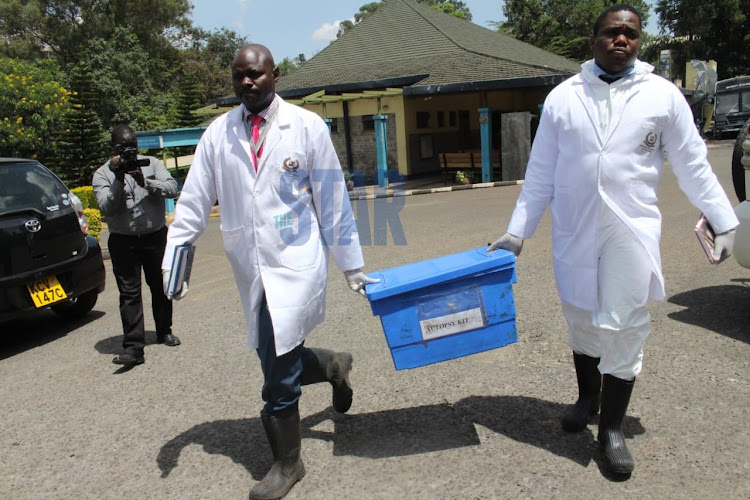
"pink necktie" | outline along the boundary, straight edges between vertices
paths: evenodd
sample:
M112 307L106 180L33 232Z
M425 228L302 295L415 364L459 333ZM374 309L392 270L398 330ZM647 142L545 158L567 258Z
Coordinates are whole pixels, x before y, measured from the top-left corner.
M260 135L259 127L264 118L259 115L248 115L248 119L252 124L251 135L251 139L254 145L258 146L257 145ZM262 155L263 147L262 143L258 149L257 158L255 151L251 146L251 154L253 162L254 167L257 173L257 160Z

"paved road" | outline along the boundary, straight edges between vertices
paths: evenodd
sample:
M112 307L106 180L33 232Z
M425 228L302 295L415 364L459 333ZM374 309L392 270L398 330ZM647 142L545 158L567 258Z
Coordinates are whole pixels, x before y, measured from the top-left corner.
M750 435L747 431L750 382L750 271L731 261L714 268L706 263L692 229L698 214L677 188L674 176L667 170L660 193L664 215L663 258L669 301L652 304L653 330L625 426L637 468L629 482L612 482L602 474L595 441L596 424L580 435L567 435L559 429L558 418L565 405L576 399L574 374L550 263L549 216L545 216L535 238L527 242L517 265L518 282L514 287L520 341L505 348L412 370L395 371L378 319L373 317L366 300L348 290L339 271L330 272L327 321L309 337L308 345L350 350L355 356L355 401L349 415L337 415L330 406L330 389L321 385L307 388L302 398L303 456L308 474L288 498L742 498L750 497ZM16 499L87 498L242 499L271 463L259 417L261 374L255 354L246 349L243 315L220 240L219 219L213 219L199 243L190 294L175 306L175 330L184 343L176 348L148 344L145 364L130 370L119 369L109 361L121 342L116 290L108 261L108 288L85 321L63 324L50 313L0 326L0 497ZM407 245L365 246L366 270L373 271L482 246L505 229L520 186L494 188L407 197L399 215ZM712 161L729 193L731 145L727 140L710 149ZM154 341L153 320L147 319L148 339ZM370 218L376 208L369 200Z

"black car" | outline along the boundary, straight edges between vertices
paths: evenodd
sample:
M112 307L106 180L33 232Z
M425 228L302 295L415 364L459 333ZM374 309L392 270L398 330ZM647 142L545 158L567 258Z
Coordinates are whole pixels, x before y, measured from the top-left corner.
M0 158L0 321L11 319L23 312L49 307L61 316L67 318L81 317L92 309L105 286L105 270L100 246L97 239L87 233L87 224L79 198L69 190L58 177L36 160L8 158Z

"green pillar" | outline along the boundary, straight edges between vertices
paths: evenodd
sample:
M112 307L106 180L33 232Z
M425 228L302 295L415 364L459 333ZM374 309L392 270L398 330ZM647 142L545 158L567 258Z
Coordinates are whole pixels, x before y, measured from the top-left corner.
M329 136L332 132L332 119L330 118L324 118L324 120L327 126L328 126L329 134Z
M376 182L379 187L384 188L388 188L387 144L386 123L387 119L387 115L375 115L373 117L375 126L376 140L377 165L376 176Z
M480 120L481 155L482 157L482 183L492 182L492 139L491 108L488 108L479 108Z

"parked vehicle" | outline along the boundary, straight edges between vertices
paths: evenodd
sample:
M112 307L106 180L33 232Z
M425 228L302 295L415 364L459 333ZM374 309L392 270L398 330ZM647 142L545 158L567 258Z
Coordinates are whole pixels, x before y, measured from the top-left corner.
M82 317L92 309L105 286L105 272L101 249L97 239L87 234L87 223L81 202L57 176L36 160L8 158L0 158L0 321L8 320L26 311L49 308L64 318Z
M732 136L741 130L742 126L750 117L750 76L741 76L716 82L714 99L715 103L713 118L714 122L712 131L714 137Z
M750 268L750 201L746 200L746 195L750 187L750 119L747 120L740 134L743 137L738 137L732 163L733 181L735 178L735 169L742 169L744 184L741 191L736 193L741 203L735 207L735 211L740 221L740 224L736 232L733 252L738 263L745 267ZM738 152L737 149L738 144L740 147L741 154L739 163L735 163L734 159ZM738 187L738 184L735 180L735 191Z

